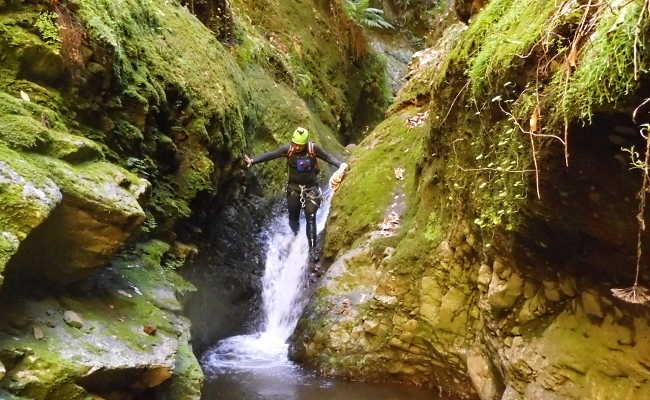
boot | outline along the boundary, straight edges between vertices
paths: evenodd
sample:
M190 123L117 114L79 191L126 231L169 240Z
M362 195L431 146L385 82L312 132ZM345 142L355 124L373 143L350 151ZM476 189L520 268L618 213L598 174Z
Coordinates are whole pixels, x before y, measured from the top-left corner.
M315 214L307 214L306 217L306 230L309 247L309 254L311 261L316 262L318 261L320 257L319 250L317 244L316 237L317 235L316 218Z

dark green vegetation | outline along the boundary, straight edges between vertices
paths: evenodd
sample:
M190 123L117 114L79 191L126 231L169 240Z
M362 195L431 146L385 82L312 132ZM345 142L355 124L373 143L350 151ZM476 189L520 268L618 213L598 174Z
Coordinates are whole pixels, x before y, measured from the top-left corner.
M645 308L627 304L611 296L610 288L631 286L636 265L638 192L641 180L624 148L646 149L641 127L648 122L649 9L644 1L621 2L492 0L471 19L466 31L452 24L431 51L432 61L415 71L390 108L389 118L367 137L355 154L359 161L334 201L325 254L334 262L298 328L292 355L327 374L366 379L415 382L441 388L449 397L495 399L643 397L649 394L645 341L629 339L648 335L650 316ZM425 110L429 111L425 132L421 133L422 153L414 156L406 174L415 184L405 186L407 210L401 214L401 228L378 237L378 226L392 209L389 194L397 182L389 170L399 167L412 143L403 124L386 133L382 128L401 115ZM642 233L641 247L647 250L650 238ZM641 283L649 280L647 267L641 271ZM640 265L649 265L650 258L645 254ZM361 186L361 176L373 185Z
M284 143L297 124L308 127L328 150L342 154L342 145L354 140L361 126L376 124L387 104L383 60L367 48L364 35L336 6L314 1L210 1L0 0L0 286L0 396L43 400L105 398L199 399L202 375L190 346L188 321L181 315L183 298L193 288L174 272L198 251L191 243L204 241L241 249L224 239L235 240L227 229L254 230L256 216L234 221L233 210L260 203L252 198L281 194L285 168L269 164L257 177L244 171L241 155L268 150ZM77 313L82 322L71 320L69 310ZM256 260L257 254L238 254Z

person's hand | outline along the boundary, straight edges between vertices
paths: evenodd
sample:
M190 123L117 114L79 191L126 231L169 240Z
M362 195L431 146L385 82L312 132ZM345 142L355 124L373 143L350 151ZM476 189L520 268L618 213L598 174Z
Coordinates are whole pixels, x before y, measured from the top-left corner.
M249 156L245 154L244 156L244 160L246 164L247 167L250 168L253 162L253 161Z
M348 164L346 163L342 163L339 168L331 177L329 181L329 185L332 190L335 191L337 190L343 180L343 179L348 168Z

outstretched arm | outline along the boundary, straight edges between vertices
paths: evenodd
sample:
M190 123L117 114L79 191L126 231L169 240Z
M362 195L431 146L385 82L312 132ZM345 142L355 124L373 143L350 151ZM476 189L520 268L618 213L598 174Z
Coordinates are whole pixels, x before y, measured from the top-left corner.
M253 158L252 159L245 155L244 158L245 161L249 167L253 164L264 162L288 155L289 145L284 145L272 151L264 153Z
M337 167L340 167L342 163L339 159L330 154L324 150L318 145L315 144L314 147L317 157L320 158L328 163Z

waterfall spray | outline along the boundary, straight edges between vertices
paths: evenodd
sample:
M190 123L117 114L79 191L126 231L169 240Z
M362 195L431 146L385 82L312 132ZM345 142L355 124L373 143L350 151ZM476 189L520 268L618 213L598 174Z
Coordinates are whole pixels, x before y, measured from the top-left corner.
M299 234L294 236L287 223L287 214L283 213L274 218L267 228L268 250L266 255L265 272L262 279L263 321L257 332L253 334L236 336L222 340L202 357L202 363L207 370L216 373L229 370L247 370L293 365L288 359L288 346L287 341L293 332L307 299L303 291L306 286L309 265L308 260L308 245L303 222ZM323 229L329 212L330 194L325 194L317 220L317 226L319 233Z

